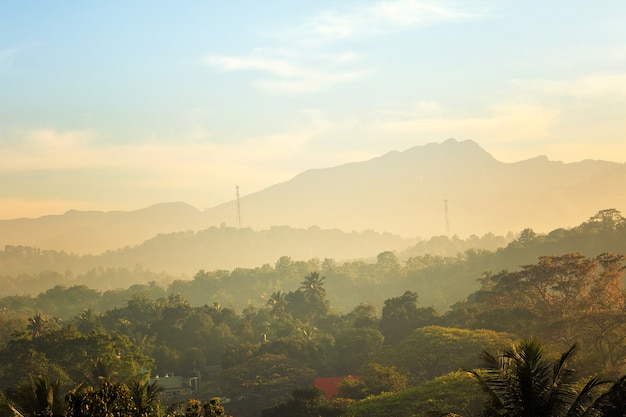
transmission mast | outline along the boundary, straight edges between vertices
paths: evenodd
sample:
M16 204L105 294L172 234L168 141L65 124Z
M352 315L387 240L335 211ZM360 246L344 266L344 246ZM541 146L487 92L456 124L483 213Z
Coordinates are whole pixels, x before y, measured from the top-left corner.
M445 220L446 232L446 236L448 236L449 238L450 232L450 228L448 212L448 202L447 198L444 198L444 212Z
M241 228L241 213L240 198L239 187L240 186L236 185L236 190L237 210L237 216L238 226L240 230Z

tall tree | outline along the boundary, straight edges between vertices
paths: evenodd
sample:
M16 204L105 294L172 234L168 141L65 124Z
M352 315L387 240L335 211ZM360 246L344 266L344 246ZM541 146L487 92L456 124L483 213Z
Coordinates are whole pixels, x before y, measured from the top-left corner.
M27 328L32 337L37 338L44 334L48 324L48 320L44 318L41 314L36 314L28 319L28 324Z
M622 398L626 392L621 381L612 388L613 397L600 396L600 387L610 381L592 377L582 386L574 371L566 366L576 348L576 344L567 350L555 362L546 359L542 345L534 339L527 339L518 343L498 354L483 352L483 369L471 370L471 375L476 379L491 399L485 413L486 416L513 417L579 417L585 415L602 416L611 409L621 415L626 414L626 403L616 403L616 398Z
M163 387L157 382L150 384L148 380L142 381L135 379L128 383L128 389L135 405L137 417L155 417L159 415L160 397L161 392L163 392Z
M64 404L62 395L60 393L60 380L51 381L49 377L40 376L33 381L21 385L14 394L12 398L23 414L35 417L53 417L62 416L64 412Z
M66 397L67 411L65 417L125 417L134 416L138 413L135 404L127 386L119 383L111 383L107 381L103 381L102 386L97 390L92 387L80 387L69 393Z
M306 298L313 304L317 304L324 301L326 297L326 291L324 287L324 282L326 278L322 276L317 272L311 272L305 276L300 288L304 293Z
M418 298L418 293L411 291L407 291L401 296L385 300L380 325L381 332L384 335L386 344L395 344L401 341L412 332L416 328L434 324L435 321L439 314L433 307L419 307Z

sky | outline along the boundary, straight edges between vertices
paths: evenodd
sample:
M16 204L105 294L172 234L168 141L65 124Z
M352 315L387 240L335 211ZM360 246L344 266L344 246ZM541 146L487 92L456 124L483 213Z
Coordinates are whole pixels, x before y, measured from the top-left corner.
M69 210L134 210L162 202L183 201L202 210L234 199L237 185L242 196L290 179L302 171L370 159L386 153L453 138L474 141L501 162L514 162L542 155L568 163L592 158L626 163L626 4L623 0L485 1L424 0L292 1L71 1L39 2L26 0L0 3L0 219L59 214Z

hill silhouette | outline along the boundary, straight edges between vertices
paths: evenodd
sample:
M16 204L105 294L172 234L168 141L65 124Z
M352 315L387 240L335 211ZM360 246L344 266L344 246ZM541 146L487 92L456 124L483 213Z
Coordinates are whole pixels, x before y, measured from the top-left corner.
M392 152L372 160L344 165L333 168L306 171L291 180L242 198L241 203L247 224L254 228L262 228L277 224L287 224L294 227L306 227L313 224L326 228L338 228L344 230L361 230L367 228L412 237L419 236L424 238L446 234L468 236L488 233L503 234L533 226L534 230L546 232L553 228L576 225L589 214L611 206L620 209L626 206L626 195L619 190L626 179L626 165L610 162L588 160L569 164L551 161L543 156L515 163L500 163L473 141L458 141L451 139L441 143L415 147L402 152ZM233 204L228 203L206 211L211 223L218 223L232 218Z
M329 298L334 306L345 312L364 301L381 306L384 300L409 290L418 293L421 305L433 306L442 311L465 299L480 288L479 278L505 270L516 271L522 266L535 263L542 256L558 256L578 252L590 258L605 253L626 254L626 221L619 211L606 208L574 228L558 228L546 234L535 233L531 228L520 232L514 241L492 235L464 240L442 236L418 242L404 250L393 251L395 245L407 245L407 241L394 235L366 232L362 234L346 233L335 230L276 228L261 232L228 227L212 228L196 233L177 233L162 235L142 245L96 256L88 255L81 256L29 247L8 246L0 251L0 296L17 302L21 296L47 293L51 296L78 286L107 292L104 303L125 303L134 293L181 294L194 305L215 302L225 302L241 310L251 303L265 303L268 295L276 291L289 291L299 288L303 277L312 271L319 271L324 276ZM328 244L327 259L308 258L309 242ZM370 251L373 255L366 259L343 259L349 252ZM227 267L216 267L214 262L237 262L238 258L242 263ZM170 267L169 273L160 272Z
M395 151L367 161L346 164L331 168L307 170L288 181L242 197L240 201L243 227L255 230L269 229L274 226L289 226L295 228L319 227L323 229L338 229L346 232L371 230L390 233L409 238L428 238L441 235L483 235L489 232L500 235L530 227L539 232L576 225L590 214L611 206L622 211L626 205L626 195L620 189L626 181L626 165L614 162L587 160L574 163L551 161L542 156L514 163L499 162L475 142L451 140L414 147L402 152ZM235 226L238 203L234 200L203 211L182 203L165 203L139 210L124 212L91 212L71 211L64 214L33 219L0 220L0 245L22 245L87 254L94 254L139 244L160 234L201 230L222 225Z

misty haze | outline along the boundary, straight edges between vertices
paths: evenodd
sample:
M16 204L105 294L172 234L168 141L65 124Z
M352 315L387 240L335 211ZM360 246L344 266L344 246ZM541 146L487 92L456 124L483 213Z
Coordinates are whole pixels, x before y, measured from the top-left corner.
M103 3L0 4L0 365L0 417L428 417L433 415L471 417L610 417L626 415L626 129L626 5L618 1L561 4L441 0L409 0L295 3L215 2L154 3L114 1Z

